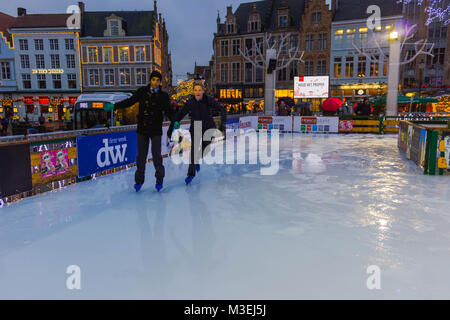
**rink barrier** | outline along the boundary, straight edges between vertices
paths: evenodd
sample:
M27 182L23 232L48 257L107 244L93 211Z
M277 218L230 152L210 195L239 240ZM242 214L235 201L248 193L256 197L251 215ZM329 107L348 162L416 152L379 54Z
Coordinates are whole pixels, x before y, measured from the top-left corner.
M425 175L446 175L450 174L450 129L448 129L446 121L437 121L433 120L423 121L409 121L401 120L399 124L398 146L401 152L405 155L407 159L412 161L423 171Z

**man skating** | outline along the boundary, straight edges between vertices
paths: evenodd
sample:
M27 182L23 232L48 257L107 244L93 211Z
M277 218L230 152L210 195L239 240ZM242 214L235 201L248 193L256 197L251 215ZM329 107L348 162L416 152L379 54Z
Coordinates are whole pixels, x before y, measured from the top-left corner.
M149 140L151 140L151 148L156 180L155 188L159 192L163 187L163 182L165 175L165 170L161 153L162 127L164 116L165 114L173 123L175 115L171 106L169 96L166 92L162 91L161 83L162 79L161 73L157 71L153 71L150 76L150 84L144 87L139 88L131 97L114 105L114 109L122 109L130 107L139 101L137 133L138 156L137 157L137 170L135 174L135 185L134 187L137 193L142 187L145 180L145 169L149 146Z

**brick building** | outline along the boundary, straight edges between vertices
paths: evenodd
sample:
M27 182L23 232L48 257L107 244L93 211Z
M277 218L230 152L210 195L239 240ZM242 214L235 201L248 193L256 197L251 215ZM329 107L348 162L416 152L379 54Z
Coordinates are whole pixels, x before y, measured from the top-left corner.
M300 46L300 50L305 52L303 59L306 63L293 61L288 67L276 72L276 98L288 97L293 98L294 77L301 75L329 75L330 36L332 13L325 0L266 0L241 4L234 13L231 6L227 7L227 13L223 24L219 15L217 19L217 27L213 42L214 53L212 74L215 91L221 102L241 107L250 101L261 102L264 98L264 69L256 68L242 57L240 50L251 53L251 58L257 63L261 64L262 59L255 54L255 43L265 57L267 46L265 42L266 36L272 35L272 41L278 42L281 35L289 34L289 40L281 50L280 59L287 57L288 50ZM313 105L317 108L320 103L319 99L312 99Z

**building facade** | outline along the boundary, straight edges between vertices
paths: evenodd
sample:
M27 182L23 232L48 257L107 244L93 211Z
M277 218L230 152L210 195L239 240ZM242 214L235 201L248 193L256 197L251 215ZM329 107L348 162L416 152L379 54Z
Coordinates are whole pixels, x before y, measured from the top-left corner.
M1 13L0 14L0 116L10 118L14 117L15 111L18 111L15 105L17 101L17 85L15 73L14 58L14 53L12 40L12 36L9 31L15 19L14 17Z
M390 1L383 1L377 4L381 10L380 25L373 28L367 23L369 16L366 11L369 6L373 4L373 0L367 0L360 6L355 6L352 0L333 1L334 17L331 30L332 34L330 64L330 74L331 96L347 100L356 101L365 97L387 94L389 55L389 34L396 29L396 25L402 21L402 6Z
M171 56L168 49L168 38L165 22L157 11L157 5L155 0L153 11L113 11L91 12L82 10L82 35L80 39L82 61L83 87L83 92L111 92L115 91L126 92L131 92L140 87L148 84L150 74L154 69L163 73L163 85L166 89L172 83Z
M30 121L36 121L41 114L49 120L55 121L67 119L67 109L72 107L81 91L80 78L80 67L78 42L80 30L68 28L67 23L70 14L27 14L25 9L19 8L17 17L11 28L11 33L13 38L14 58L19 100L16 105L17 113L14 115L20 119L27 117Z
M241 51L257 64L262 66L268 46L267 40L278 47L280 61L288 58L289 51L298 49L305 52L303 58L304 62L296 60L284 68L276 72L276 99L285 98L294 98L294 77L302 75L329 75L330 36L332 13L325 0L266 0L241 4L234 13L231 6L227 7L227 13L224 24L217 17L217 30L214 36L213 45L214 51L212 76L215 87L215 92L221 102L241 107L251 101L258 104L264 100L264 90L265 72L263 68L256 67L242 56ZM286 37L286 41L280 45L280 37Z
M422 6L418 5L417 0L414 0L404 7L405 21L410 25L417 25L417 30L414 37L410 42L425 39L431 44L433 44L433 57L426 55L421 55L411 63L402 68L401 87L403 94L413 93L417 95L422 95L435 96L450 92L450 53L447 49L450 43L450 25L445 26L443 22L436 21L428 25L427 22L428 13L425 11L428 4L429 0L425 0ZM450 6L450 0L444 0L438 4L444 7Z

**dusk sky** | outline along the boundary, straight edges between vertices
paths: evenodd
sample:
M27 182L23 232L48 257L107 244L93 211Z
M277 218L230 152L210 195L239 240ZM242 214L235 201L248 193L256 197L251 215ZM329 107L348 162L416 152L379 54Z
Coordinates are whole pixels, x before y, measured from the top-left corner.
M165 18L170 38L169 45L172 55L174 82L180 77L185 77L187 72L193 72L195 62L200 65L207 65L213 53L212 44L213 34L216 30L217 9L219 10L223 22L227 6L232 4L234 12L240 3L251 1L235 0L159 0L157 4L158 10ZM22 0L18 1L3 1L0 11L13 16L17 16L17 7L23 7L27 9L27 13L65 13L68 6L78 3L77 1L70 0ZM153 0L115 0L103 1L85 0L86 11L138 10L153 10Z

